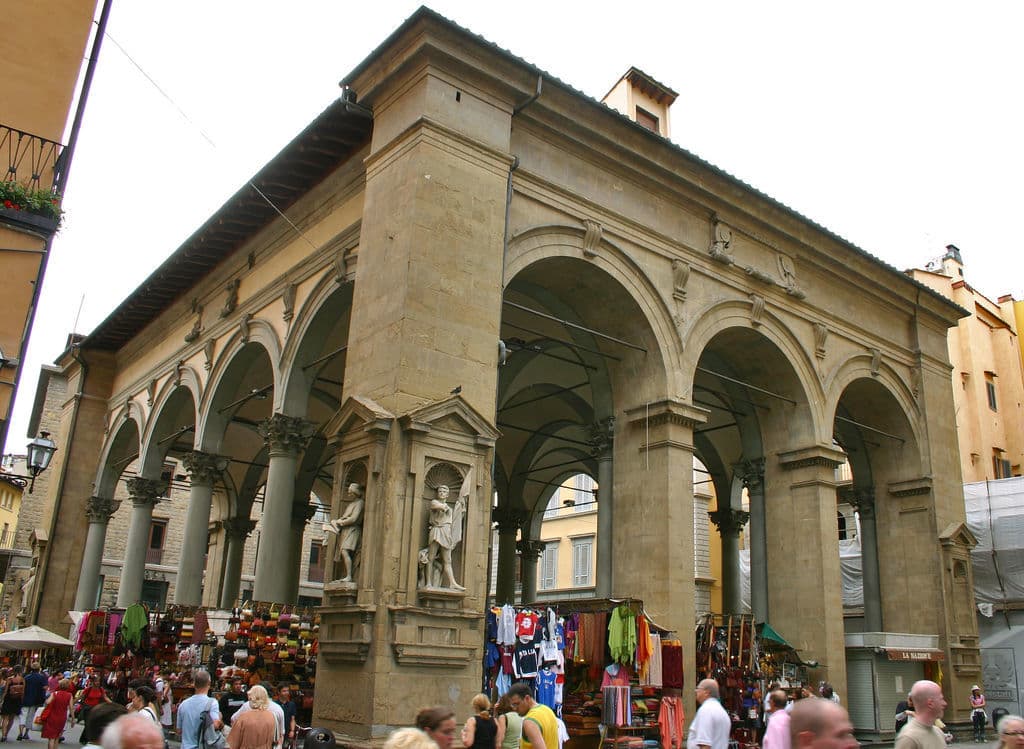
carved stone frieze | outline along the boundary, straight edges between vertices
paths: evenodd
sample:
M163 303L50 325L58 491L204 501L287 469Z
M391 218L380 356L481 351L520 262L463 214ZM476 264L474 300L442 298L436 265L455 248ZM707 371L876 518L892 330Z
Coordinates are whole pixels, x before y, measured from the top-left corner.
M260 422L258 426L258 431L271 452L288 453L296 454L304 450L315 429L315 423L299 417L293 417L278 413Z

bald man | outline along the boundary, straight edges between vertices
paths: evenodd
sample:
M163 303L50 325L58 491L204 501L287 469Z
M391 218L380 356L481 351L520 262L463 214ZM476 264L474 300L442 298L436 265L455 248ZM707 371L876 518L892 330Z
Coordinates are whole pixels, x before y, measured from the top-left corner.
M853 733L853 728L845 709L831 701L816 697L809 697L797 701L790 712L790 736L792 749L859 749L859 744Z
M940 686L933 681L924 680L914 683L909 694L914 704L914 714L896 738L895 749L945 749L946 745L944 734L936 724L936 720L940 719L947 705Z
M153 719L138 713L130 713L115 720L104 730L100 742L103 749L164 749L165 743L162 729Z
M730 717L719 701L719 685L714 679L706 679L697 684L696 697L699 707L690 726L687 741L687 749L727 749L732 725Z

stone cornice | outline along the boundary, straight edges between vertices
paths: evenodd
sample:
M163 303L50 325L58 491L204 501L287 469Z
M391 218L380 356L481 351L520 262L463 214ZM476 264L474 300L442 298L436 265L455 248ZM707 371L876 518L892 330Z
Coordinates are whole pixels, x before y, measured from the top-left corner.
M668 424L681 426L691 429L701 424L706 423L710 416L709 410L674 399L665 399L627 409L625 413L627 421L634 426L656 427Z
M932 491L932 476L924 476L919 478L889 483L888 488L889 495L900 497L917 496L930 494Z
M821 445L813 445L808 447L782 452L778 454L780 466L785 470L793 470L806 467L818 466L836 468L842 465L846 459L845 453L839 450Z

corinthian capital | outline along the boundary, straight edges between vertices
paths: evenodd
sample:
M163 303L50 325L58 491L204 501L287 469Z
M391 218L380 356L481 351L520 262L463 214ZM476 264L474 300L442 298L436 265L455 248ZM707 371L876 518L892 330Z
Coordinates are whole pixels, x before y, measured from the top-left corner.
M86 514L89 522L95 522L106 523L117 510L121 503L111 498L93 496L88 499L86 506Z
M300 417L294 417L281 414L275 414L260 422L258 430L271 452L296 454L304 450L315 429L315 424Z
M592 446L591 452L596 458L611 450L614 434L614 428L615 420L614 416L609 416L598 421L591 425L591 431L590 442Z
M546 545L543 541L521 540L516 543L517 550L522 558L536 560L541 556Z
M725 508L709 512L708 515L719 531L721 536L732 535L738 535L749 519L749 513L745 511L729 508Z
M751 460L745 460L735 465L734 470L735 474L740 478L748 492L754 492L763 489L765 466L765 462L764 458L758 458Z
M228 461L225 457L199 451L193 451L183 455L182 462L188 473L193 484L212 485L216 480L222 471L226 469Z
M134 506L141 506L149 504L154 505L161 499L163 493L168 486L164 481L139 477L128 478L127 485L128 491L132 502Z
M515 532L524 525L527 519L527 513L523 510L513 508L499 507L494 510L492 518L497 522L499 533Z
M222 521L222 526L228 537L243 540L249 536L256 526L256 521L245 518L229 518Z

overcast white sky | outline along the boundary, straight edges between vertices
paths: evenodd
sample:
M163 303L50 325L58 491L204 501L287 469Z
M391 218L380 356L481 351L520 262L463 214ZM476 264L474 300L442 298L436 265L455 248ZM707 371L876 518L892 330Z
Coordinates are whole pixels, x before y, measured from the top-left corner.
M429 7L597 99L633 64L680 93L672 112L672 140L901 269L922 265L952 242L962 250L967 281L993 299L1007 292L1024 299L1024 254L1015 230L1024 202L1024 43L1024 2L743 2L716 0L636 3L436 0ZM39 366L60 354L84 296L77 332L88 333L232 193L338 95L337 83L419 6L413 2L177 0L173 3L115 0L64 204L67 219L54 247L6 450L22 452ZM169 102L112 41L120 45L186 115Z

